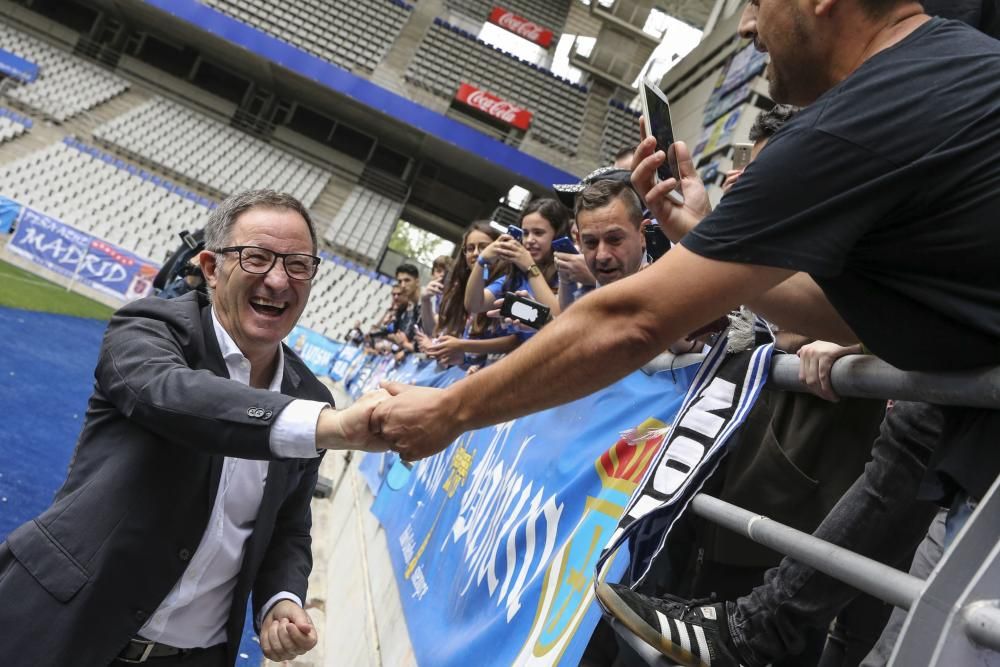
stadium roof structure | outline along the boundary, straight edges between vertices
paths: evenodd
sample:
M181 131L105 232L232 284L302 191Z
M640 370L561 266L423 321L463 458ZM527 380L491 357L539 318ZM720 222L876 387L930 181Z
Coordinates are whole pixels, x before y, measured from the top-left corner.
M721 0L661 0L657 3L657 7L667 14L675 18L703 30L710 19L714 6Z
M422 198L414 196L411 201L418 205L420 200L430 204L421 211L407 211L408 219L445 236L457 236L467 221L490 213L470 208L489 202L491 207L515 184L537 192L548 190L552 183L574 181L576 176L443 114L423 106L399 94L220 13L194 0L87 0L91 3L110 11L135 28L160 35L172 44L191 48L268 91L330 114L336 119L376 138L380 144L422 163L443 166L451 179L461 178L450 190L445 182L437 185ZM436 215L432 208L439 202L441 207Z

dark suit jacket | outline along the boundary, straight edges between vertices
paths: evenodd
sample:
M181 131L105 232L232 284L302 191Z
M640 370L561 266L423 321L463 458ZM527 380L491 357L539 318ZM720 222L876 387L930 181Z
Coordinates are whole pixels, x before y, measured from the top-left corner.
M77 667L107 665L153 613L183 573L204 532L217 491L224 456L271 460L259 515L246 549L227 625L229 663L234 662L243 626L247 599L252 589L256 607L284 589L306 599L307 578L311 569L310 502L320 460L273 460L269 447L270 424L294 397L333 402L329 392L287 346L281 393L251 388L230 380L213 329L210 306L204 296L193 293L175 300L147 298L125 306L113 317L105 335L95 373L95 387L66 480L48 511L12 532L0 551L0 662L6 665L73 665Z

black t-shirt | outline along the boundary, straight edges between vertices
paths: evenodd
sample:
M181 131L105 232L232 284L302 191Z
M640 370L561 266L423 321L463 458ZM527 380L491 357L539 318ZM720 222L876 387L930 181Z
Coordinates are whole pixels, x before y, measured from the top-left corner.
M905 370L958 370L1000 363L1000 43L961 23L932 18L897 45L877 54L794 118L776 134L714 211L681 241L689 250L714 259L787 268L808 272L865 345L882 358ZM1000 470L1000 443L996 444L995 470Z
M932 19L897 45L872 57L849 77L795 117L777 133L712 214L681 240L688 249L710 258L808 271L867 347L887 361L903 369L953 370L1000 363L1000 43L958 22Z
M944 18L960 20L996 38L1000 38L1000 0L923 0L922 4L926 13Z

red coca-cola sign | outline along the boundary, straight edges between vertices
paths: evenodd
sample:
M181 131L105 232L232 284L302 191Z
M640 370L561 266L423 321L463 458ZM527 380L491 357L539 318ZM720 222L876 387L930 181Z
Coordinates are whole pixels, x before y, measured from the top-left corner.
M488 92L466 83L462 83L457 92L455 99L464 104L480 111L509 125L525 130L529 128L533 116L532 112L527 110Z
M515 14L511 11L498 6L492 9L489 21L505 29L539 45L547 49L553 41L554 33L521 16Z

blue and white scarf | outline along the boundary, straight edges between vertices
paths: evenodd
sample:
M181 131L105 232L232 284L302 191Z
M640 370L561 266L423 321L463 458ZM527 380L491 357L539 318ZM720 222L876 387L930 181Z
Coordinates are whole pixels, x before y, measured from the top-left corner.
M597 562L595 584L604 579L610 558L625 541L629 540L631 560L623 582L634 587L642 583L665 546L671 531L689 503L717 468L733 435L743 423L757 399L768 375L774 340L758 320L755 327L757 343L772 339L748 351L728 352L726 335L715 343L695 377L682 406L661 447L632 496L609 542Z

